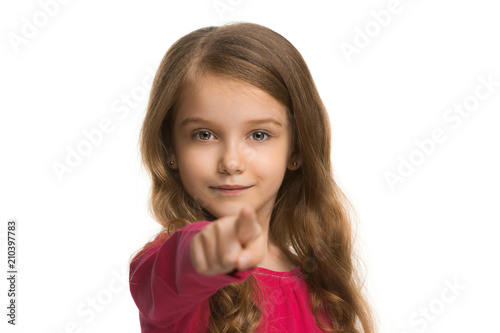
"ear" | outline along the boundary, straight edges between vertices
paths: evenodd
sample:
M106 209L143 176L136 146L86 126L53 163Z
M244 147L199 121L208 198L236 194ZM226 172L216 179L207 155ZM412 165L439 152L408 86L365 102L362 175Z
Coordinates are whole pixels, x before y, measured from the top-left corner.
M172 149L168 149L167 160L168 166L170 169L174 169L174 170L178 168L177 163L176 155Z
M298 155L292 155L289 160L288 166L287 166L289 170L297 170L302 164L302 160L300 156Z

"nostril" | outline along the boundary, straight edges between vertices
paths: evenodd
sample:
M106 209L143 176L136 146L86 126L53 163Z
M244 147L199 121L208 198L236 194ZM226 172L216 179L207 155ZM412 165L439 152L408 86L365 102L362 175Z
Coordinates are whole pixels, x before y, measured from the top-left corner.
M244 169L243 164L241 159L233 158L235 157L232 157L228 158L223 158L219 164L218 169L219 171L223 171L231 173L236 172L240 172Z

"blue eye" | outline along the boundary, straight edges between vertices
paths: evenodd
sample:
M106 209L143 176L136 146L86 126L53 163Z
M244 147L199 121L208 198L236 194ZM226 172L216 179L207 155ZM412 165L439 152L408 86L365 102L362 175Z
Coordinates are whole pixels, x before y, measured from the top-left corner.
M199 139L203 141L205 141L209 140L212 135L210 132L206 131L202 131L195 133L194 136Z
M262 131L259 131L252 133L253 138L257 140L255 141L263 141L265 139L264 136L270 137L271 136L267 133Z
M193 134L193 137L201 141L208 141L212 139L213 135L208 131L200 131ZM256 131L251 134L252 139L256 141L263 141L267 139L272 136L268 133L263 131Z

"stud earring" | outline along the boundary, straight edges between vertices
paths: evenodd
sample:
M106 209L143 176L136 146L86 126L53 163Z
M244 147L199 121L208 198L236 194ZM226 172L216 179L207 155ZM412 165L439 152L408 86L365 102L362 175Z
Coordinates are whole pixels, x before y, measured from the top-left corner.
M297 165L297 162L295 160L293 163L294 167L298 166Z
M174 163L172 162L174 161L171 161L169 163L171 167Z

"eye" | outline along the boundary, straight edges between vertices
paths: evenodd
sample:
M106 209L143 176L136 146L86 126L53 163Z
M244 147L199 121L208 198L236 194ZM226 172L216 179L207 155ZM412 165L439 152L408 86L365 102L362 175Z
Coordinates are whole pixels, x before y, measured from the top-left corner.
M193 134L194 135L192 136L201 141L207 141L212 139L213 135L208 131L200 131ZM268 133L263 131L256 131L251 134L251 137L256 141L263 141L267 139L272 136Z
M202 131L192 134L198 139L205 141L209 140L212 135L210 132L206 131Z
M251 136L257 141L261 141L265 140L265 136L270 137L270 134L267 133L262 131L257 131L253 133L252 134Z

